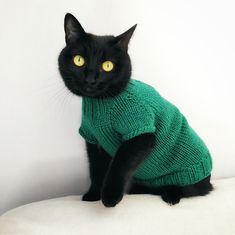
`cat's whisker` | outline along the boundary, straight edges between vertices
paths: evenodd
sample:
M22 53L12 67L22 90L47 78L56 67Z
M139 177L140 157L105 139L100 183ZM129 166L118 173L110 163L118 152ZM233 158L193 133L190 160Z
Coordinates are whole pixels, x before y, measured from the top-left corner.
M58 93L57 91L56 100L56 104L58 111L58 113L57 118L62 119L60 118L64 118L67 114L68 107L70 106L70 102L71 102L75 95L70 92L64 87Z
M60 96L57 96L56 104L57 114L57 119L61 120L62 117L63 119L65 112L64 113L65 108L64 103L66 98L68 97L66 93L63 91L64 92L60 92L59 95Z
M61 103L62 110L62 114L65 115L66 111L65 113L67 106L68 108L67 104L68 106L68 102L70 99L68 98L72 96L67 92L65 92L63 96L63 99Z
M57 82L48 83L41 86L39 86L35 87L37 88L30 90L36 94L38 94L42 92L49 91L52 89L57 88L55 87L60 87L64 86L63 82L61 81L62 82L57 81Z
M51 92L51 93L47 99L47 104L46 102L45 106L47 109L51 109L53 107L60 110L61 105L61 101L63 98L65 92L65 88L63 87L59 87L61 88L57 88L56 91Z
M50 93L50 99L54 101L58 101L58 100L60 97L63 92L64 94L64 89L66 88L62 87L58 87L58 89L57 90Z

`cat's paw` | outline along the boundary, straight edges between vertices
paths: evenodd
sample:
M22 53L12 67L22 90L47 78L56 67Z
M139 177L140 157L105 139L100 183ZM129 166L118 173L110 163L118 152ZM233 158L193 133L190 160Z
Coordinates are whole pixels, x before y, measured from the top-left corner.
M101 198L100 194L96 192L90 191L87 192L87 193L83 195L82 200L83 201L99 201Z
M162 191L161 196L163 200L164 201L170 205L174 205L180 202L180 200L182 197L182 192L180 188L181 187L173 186L169 186L167 187Z
M102 202L105 207L113 207L117 205L122 199L124 194L122 190L114 187L105 187L102 192L101 197Z
M105 207L114 207L121 201L123 197L123 193L109 193L111 194L106 194L102 196L102 202Z

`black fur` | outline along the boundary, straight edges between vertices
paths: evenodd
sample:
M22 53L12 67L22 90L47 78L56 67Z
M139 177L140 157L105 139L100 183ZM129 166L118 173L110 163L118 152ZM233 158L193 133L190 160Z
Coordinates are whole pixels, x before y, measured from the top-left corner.
M131 178L136 170L143 161L146 160L149 154L152 150L155 144L155 135L151 133L145 133L147 134L142 134L129 140L124 142L119 148L105 177L103 186L101 194L102 201L104 205L108 207L116 205L122 198L124 193L129 185Z
M181 187L172 185L159 187L151 187L139 184L131 177L137 168L148 156L155 144L155 139L153 134L143 134L123 143L111 164L111 158L100 146L92 144L86 142L90 166L91 186L88 192L83 196L83 200L88 201L93 201L100 200L102 195L102 202L108 207L115 206L122 198L124 193L131 194L147 194L160 195L164 201L171 205L179 203L180 199L195 196L204 196L214 189L210 181L210 175L206 178L195 184Z
M182 198L186 198L196 196L203 196L207 194L214 189L210 181L211 175L209 175L209 176L202 180L194 184L180 187L181 186L175 186L173 185L158 187L157 188L141 185L134 181L128 193L131 194L146 194L161 195L162 199L169 204L173 205L179 203L180 199Z
M134 26L124 33L116 37L112 36L98 36L85 32L78 21L71 14L67 14L65 18L66 46L61 52L59 58L59 70L66 86L73 93L80 96L86 96L98 98L105 98L114 96L122 91L127 85L131 75L131 63L130 58L127 52L128 43L135 29L136 25ZM114 67L113 71L107 73L101 69L102 62L108 60L114 62ZM73 64L73 57L76 55L80 55L84 57L86 61L85 65L82 67L78 67Z
M86 96L99 99L112 97L120 93L128 84L131 74L131 63L130 58L127 52L130 39L135 29L136 25L117 37L113 36L98 36L85 32L81 25L74 16L68 13L65 17L65 26L64 24L65 34L66 46L61 52L59 58L59 70L66 86L71 92L79 96ZM114 207L122 198L124 193L135 194L149 194L160 195L164 201L170 204L175 204L179 202L182 197L188 197L201 195L205 195L213 189L210 183L210 176L203 180L195 184L182 187L172 185L157 188L153 188L138 184L132 177L135 171L148 156L155 144L155 134L147 133L138 136L122 143L113 160L101 146L86 142L87 151L89 160L91 184L89 191L83 196L83 200L90 201L102 200L103 204L108 207ZM114 62L114 69L110 72L106 72L101 69L101 63L107 60ZM81 67L74 66L73 59L74 55L80 55L85 58L85 65Z
M101 189L103 182L105 176L112 158L98 145L93 144L86 142L87 151L88 155L89 163L90 174L91 184L89 191L83 196L83 200L88 201L93 201L100 200Z

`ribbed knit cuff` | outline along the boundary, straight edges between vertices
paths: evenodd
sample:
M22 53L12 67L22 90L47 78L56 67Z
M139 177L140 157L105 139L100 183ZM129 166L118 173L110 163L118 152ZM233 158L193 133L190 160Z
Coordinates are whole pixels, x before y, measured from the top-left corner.
M206 156L205 159L197 164L187 168L181 170L181 171L170 174L156 178L147 180L137 179L136 180L146 185L153 186L175 185L182 186L194 184L200 181L205 178L211 174L212 166L212 161L210 156Z
M83 138L84 139L88 142L92 144L97 144L98 142L94 139L90 138L85 134L81 128L79 128L78 132Z

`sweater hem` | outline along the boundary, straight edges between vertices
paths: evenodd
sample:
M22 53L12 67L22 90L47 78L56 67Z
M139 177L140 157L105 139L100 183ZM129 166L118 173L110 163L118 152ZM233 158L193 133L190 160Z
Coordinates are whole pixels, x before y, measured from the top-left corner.
M210 157L208 157L203 161L202 161L195 165L194 166L183 169L180 171L154 178L150 179L146 179L146 180L135 178L138 182L143 184L147 186L162 186L171 185L184 186L194 184L202 180L210 175L212 170L212 162Z

